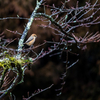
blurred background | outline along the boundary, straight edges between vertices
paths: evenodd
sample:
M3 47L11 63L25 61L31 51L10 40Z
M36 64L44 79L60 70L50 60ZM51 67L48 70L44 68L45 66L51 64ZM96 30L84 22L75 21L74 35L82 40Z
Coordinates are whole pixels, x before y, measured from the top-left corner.
M53 87L50 89L38 95L33 97L31 100L100 100L100 43L90 43L92 44L87 44L87 49L85 50L79 50L75 44L71 46L72 51L76 53L77 53L81 54L77 57L73 55L69 54L69 59L72 63L78 59L79 59L79 62L67 71L67 75L65 79L66 84L64 86L61 96L56 96L55 87ZM61 72L62 68L60 64L60 60L58 55L51 57L48 55L43 58L42 58L35 63L30 65L30 69L25 71L25 74L24 83L17 85L13 92L16 97L17 100L22 100L23 96L27 98L28 96L28 91L30 96L36 90L45 88L51 85L52 84L57 84L57 80L59 79L59 73ZM0 18L13 17L17 17L17 16L25 18L29 18L36 5L36 0L0 0ZM16 48L17 48L20 35L16 34L14 34L6 30L7 29L12 31L16 31L20 33L23 33L24 28L25 24L26 26L27 20L21 19L9 19L7 20L0 20L0 33L4 32L4 34L6 39L11 39L18 38L15 42L10 44L9 47ZM52 30L48 28L42 28L38 26L43 23L40 21L34 21L30 29L26 38L26 39L33 33L37 34L38 38L37 38L35 43L34 46L38 45L42 43L46 40L52 41L53 38L55 41L59 41L60 37L53 34ZM90 33L100 31L100 24L96 25L94 25L90 27L83 29L85 28L79 28L75 29L76 33L78 33L79 36L83 36L88 30ZM55 4L55 6L59 7L61 6L61 0L46 0L47 4L53 6L51 5ZM76 0L71 0L66 6L69 8L76 5ZM84 6L86 1L87 0L78 0L79 2L79 6ZM43 46L45 49L49 47L51 45L47 44ZM42 48L38 48L33 51L39 52ZM92 3L96 2L93 0L91 0L91 4ZM50 13L48 9L46 13ZM63 3L65 1L63 0L62 0ZM100 4L100 1L97 2Z

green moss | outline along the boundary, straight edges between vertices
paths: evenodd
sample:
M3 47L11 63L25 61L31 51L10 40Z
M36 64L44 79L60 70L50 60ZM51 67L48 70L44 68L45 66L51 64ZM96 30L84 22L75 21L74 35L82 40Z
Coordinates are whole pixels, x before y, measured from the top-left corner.
M23 66L23 64L28 63L29 63L29 60L21 59L16 59L16 57L10 56L7 54L6 57L1 60L0 61L0 67L3 67L4 69L7 68L7 69L11 68L12 69L14 67L16 67L20 65L21 66Z

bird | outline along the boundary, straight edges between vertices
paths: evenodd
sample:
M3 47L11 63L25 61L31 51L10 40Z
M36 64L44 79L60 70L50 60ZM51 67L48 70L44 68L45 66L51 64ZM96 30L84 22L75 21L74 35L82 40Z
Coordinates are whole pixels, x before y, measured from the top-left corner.
M23 43L29 46L32 46L34 43L37 37L37 35L36 34L32 34L26 41L27 42Z

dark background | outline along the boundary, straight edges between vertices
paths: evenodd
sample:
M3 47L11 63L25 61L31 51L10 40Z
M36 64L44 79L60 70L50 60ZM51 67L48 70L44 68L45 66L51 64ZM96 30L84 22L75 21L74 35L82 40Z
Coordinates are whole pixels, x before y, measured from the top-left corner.
M87 50L83 51L79 50L76 45L72 45L72 51L80 54L80 56L76 57L77 56L70 55L69 59L70 59L72 63L78 59L79 59L79 62L67 71L67 75L65 81L66 83L62 91L62 95L60 96L56 96L55 89L54 87L38 95L33 97L31 100L100 100L100 52L100 43L92 43L87 45ZM17 100L22 100L22 96L24 95L24 97L28 97L27 91L28 92L29 90L29 95L30 95L35 92L34 91L38 89L45 88L51 85L52 83L57 84L57 79L59 78L59 74L62 69L62 68L59 62L60 62L59 55L51 57L48 56L50 55L48 55L38 61L33 65L31 65L31 70L26 70L25 74L24 83L21 84L17 86L13 92L15 95ZM18 15L25 18L29 18L36 5L36 1L34 0L0 0L0 18L11 17L15 17ZM18 38L20 38L20 35L9 32L5 29L8 29L12 31L17 31L21 33L23 32L24 28L24 26L27 22L27 20L22 20L18 19L18 20L13 19L10 19L6 20L0 20L0 33L4 32L5 38L11 39ZM37 34L38 37L34 45L36 46L37 45L44 42L44 40L52 40L53 37L55 39L55 41L59 41L59 37L53 34L51 29L45 29L38 27L39 24L43 24L40 22L34 21L31 28L28 33L27 38L33 33ZM80 36L86 33L86 31L93 32L100 31L100 25L98 24L85 29L84 28L80 28L76 29L76 33ZM46 0L49 5L55 4L58 7L62 6L61 5L61 0ZM67 5L67 7L75 6L76 2L76 0L71 0ZM10 47L17 48L18 40L18 39L15 42L10 45ZM85 4L85 0L80 0L79 2L79 6L83 6ZM40 51L40 47L39 49L36 49L36 51ZM95 0L91 0L92 4ZM45 45L46 48L50 45Z

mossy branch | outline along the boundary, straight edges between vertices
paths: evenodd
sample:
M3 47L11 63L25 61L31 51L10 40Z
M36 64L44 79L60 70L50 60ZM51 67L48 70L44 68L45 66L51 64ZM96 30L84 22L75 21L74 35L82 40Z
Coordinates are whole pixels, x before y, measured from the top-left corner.
M0 80L0 88L2 86L5 75L8 70L8 68L5 68L3 72L2 71L2 76Z
M16 63L14 62L16 66L13 70L17 71L16 75L17 73L16 77L8 89L0 91L2 92L4 93L0 96L0 100L2 99L14 89L16 85L20 83L21 81L22 83L23 77L23 72L22 67L20 63ZM5 73L9 70L7 68L9 67L5 68L4 73L3 71L2 79L0 85L1 86L2 86L5 75ZM16 62L17 62L17 61L16 60Z
M41 0L39 3L38 0L37 1L37 5L36 6L30 17L28 22L26 26L20 39L18 45L18 53L17 58L21 59L19 58L21 58L21 53L23 45L23 43L28 31L30 28L34 19L36 15L37 10L39 9L41 4L42 4L43 0Z

